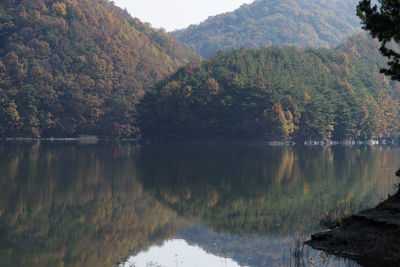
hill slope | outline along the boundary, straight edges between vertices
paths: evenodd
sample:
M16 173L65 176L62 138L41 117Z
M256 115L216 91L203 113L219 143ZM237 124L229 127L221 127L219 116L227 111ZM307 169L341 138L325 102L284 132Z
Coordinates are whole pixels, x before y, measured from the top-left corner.
M114 136L136 136L137 130L131 126L135 119L135 105L146 89L166 74L175 70L180 66L192 60L197 60L198 56L186 48L181 47L173 37L162 31L157 31L136 19L107 0L61 0L57 1L45 0L26 0L22 1L5 0L0 3L0 136L40 136L44 137L71 136L82 134L92 134Z
M211 17L199 25L193 25L183 30L173 32L181 42L205 57L209 57L219 50L229 50L233 48L246 47L251 48L275 45L289 45L299 47L327 47L337 45L347 35L352 34L360 30L360 23L356 13L356 5L359 1L353 0L257 0L249 5L244 5L235 11Z
M142 125L144 133L149 137L158 137L162 136L195 138L224 137L234 137L278 139L293 138L301 140L331 138L335 140L342 140L347 138L364 140L374 137L394 137L398 135L399 123L399 84L388 81L384 75L379 73L380 66L384 65L384 60L378 53L378 41L369 39L365 34L359 34L332 50L310 48L303 50L287 47L283 48L275 47L256 49L240 49L227 52L219 52L208 60L196 65L189 65L159 84L156 89L147 93L143 100Z

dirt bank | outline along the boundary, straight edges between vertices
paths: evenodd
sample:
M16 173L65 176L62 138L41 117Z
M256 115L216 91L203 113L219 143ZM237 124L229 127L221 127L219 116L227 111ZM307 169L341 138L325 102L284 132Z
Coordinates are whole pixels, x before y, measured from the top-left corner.
M316 249L321 250L339 256L351 259L356 261L363 266L400 266L400 190L396 194L373 209L367 210L337 223L337 224L326 231L313 235L310 240L305 243Z

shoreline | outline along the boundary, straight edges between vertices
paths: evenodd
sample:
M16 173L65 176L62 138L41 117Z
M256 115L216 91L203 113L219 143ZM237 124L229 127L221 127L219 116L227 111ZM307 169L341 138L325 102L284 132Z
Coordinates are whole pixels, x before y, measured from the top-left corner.
M305 244L310 246L315 249L323 251L333 255L353 260L363 266L400 266L400 189L397 193L381 203L376 207L351 216L338 222L333 226L326 230L315 234L311 236L311 240L305 242Z
M310 147L316 147L345 146L390 146L398 144L398 142L394 140L376 140L372 139L363 141L359 140L344 140L340 141L324 140L296 140L298 141L290 140L274 140L270 141L263 139L222 139L218 138L200 139L192 140L194 139L152 139L130 138L118 138L102 137L87 135L83 135L78 137L56 137L43 138L21 137L14 137L0 138L0 141L12 142L13 141L38 141L61 142L69 142L92 143L116 141L117 142L138 142L146 144L169 144L190 143L194 144L199 143L221 143L244 144L261 144L273 147L278 147L282 146L287 147L301 146Z

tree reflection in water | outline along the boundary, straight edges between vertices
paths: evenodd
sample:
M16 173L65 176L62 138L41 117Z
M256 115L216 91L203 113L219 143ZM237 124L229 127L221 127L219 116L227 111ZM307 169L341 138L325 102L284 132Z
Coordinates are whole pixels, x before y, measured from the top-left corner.
M100 144L85 146L69 143L43 143L3 143L0 147L0 266L11 266L27 264L31 266L53 265L74 266L110 266L124 260L129 255L135 255L153 245L175 237L183 238L190 244L197 244L210 253L229 257L240 263L255 266L265 266L282 263L285 257L294 257L295 240L301 232L306 235L317 230L327 217L338 216L356 208L348 203L357 203L356 209L372 206L394 191L392 187L396 180L393 174L400 162L398 147L271 148L262 146L241 145L165 145Z
M144 191L142 186L136 177L136 167L132 162L130 155L135 155L139 148L135 146L117 147L104 145L94 146L61 145L34 143L36 144L7 144L0 147L1 160L0 165L0 214L1 248L0 266L21 266L25 264L32 266L98 266L111 265L115 259L128 253L137 253L145 249L151 244L160 243L176 234L178 225L169 223L176 220L176 213L165 208L148 193Z

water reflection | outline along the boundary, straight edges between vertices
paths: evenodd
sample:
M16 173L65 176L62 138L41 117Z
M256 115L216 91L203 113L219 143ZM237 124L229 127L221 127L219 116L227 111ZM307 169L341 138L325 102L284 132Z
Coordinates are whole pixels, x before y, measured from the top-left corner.
M101 144L85 146L71 143L5 143L0 145L0 266L16 266L20 265L39 266L112 266L124 261L128 255L136 255L155 245L161 245L168 239L179 238L194 246L199 246L210 254L232 259L241 265L258 266L274 266L287 263L294 263L300 248L296 241L321 228L321 224L333 220L338 216L374 205L394 190L392 185L397 182L393 174L400 164L398 147L317 148L269 148L262 146L202 145L155 145L140 146L129 144ZM311 259L319 261L320 255L312 251L310 255L305 254L306 264L312 265Z
M170 267L183 266L189 266L226 267L239 267L238 263L230 259L209 254L197 245L189 245L184 239L176 239L174 240L168 241L162 246L153 246L149 251L143 252L129 259L123 266L128 267L134 266L137 267L145 267L149 266L154 267L165 267L172 266Z
M1 160L0 165L0 230L1 234L0 251L0 266L20 266L24 265L35 266L109 266L120 256L129 253L137 253L147 248L150 244L159 243L175 235L177 226L169 223L177 217L174 212L165 208L149 194L144 192L141 184L136 178L136 167L130 155L134 156L139 148L132 146L120 147L102 146L86 147L71 145L53 145L36 143L32 145L26 144L2 145L0 149Z
M350 148L341 147L322 149L297 149L238 146L220 146L198 147L186 146L173 148L148 147L142 151L143 156L138 169L145 188L154 192L155 197L177 212L181 216L202 221L216 230L235 234L256 233L273 237L311 231L331 217L356 211L356 210L378 202L386 195L393 192L392 186L395 182L394 173L399 161L397 148L370 147Z

